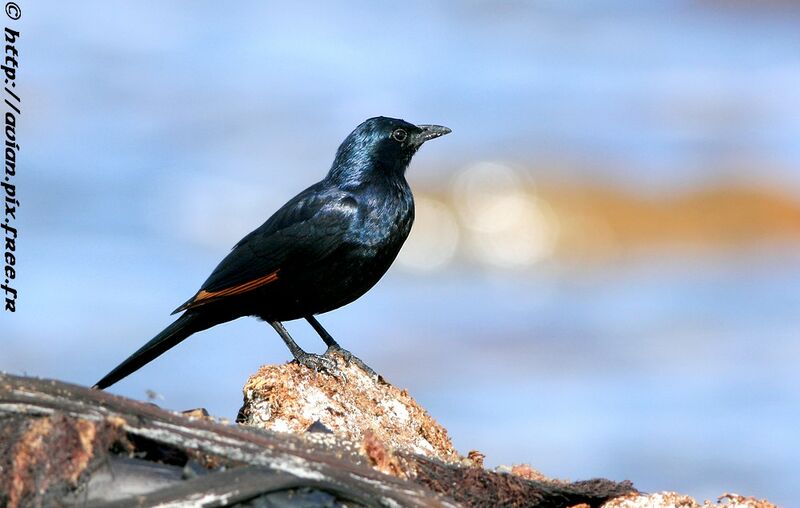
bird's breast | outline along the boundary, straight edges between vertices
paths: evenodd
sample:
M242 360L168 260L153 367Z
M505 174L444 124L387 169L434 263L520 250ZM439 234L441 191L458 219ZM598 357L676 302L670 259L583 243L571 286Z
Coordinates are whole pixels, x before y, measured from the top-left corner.
M374 256L386 250L397 252L408 237L413 221L413 201L409 192L408 194L400 194L391 196L385 199L373 199L364 203L359 212L359 219L356 226L352 230L352 240L364 248L366 252Z
M379 198L359 199L357 216L351 223L340 247L312 270L306 270L300 276L311 284L294 283L293 290L308 287L310 291L301 291L296 295L297 309L287 309L282 316L293 319L312 309L312 313L326 312L352 302L374 286L387 271L398 254L410 231L414 219L413 200L409 193L385 195Z

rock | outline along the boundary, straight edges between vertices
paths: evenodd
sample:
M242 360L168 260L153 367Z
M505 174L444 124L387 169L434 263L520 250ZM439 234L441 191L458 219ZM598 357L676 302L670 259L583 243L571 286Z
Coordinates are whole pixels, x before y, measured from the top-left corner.
M301 434L318 424L332 431L336 436L363 444L364 449L377 453L378 444L394 451L413 453L451 463L462 461L443 427L434 420L407 392L392 385L379 378L372 377L353 363L348 366L343 358L336 356L339 366L346 378L335 378L326 374L314 372L293 362L282 365L268 365L261 367L257 373L250 377L244 387L244 403L237 418L238 423L274 431ZM391 466L380 461L380 470Z
M520 465L515 465L510 468L510 472L513 474L529 480L558 482L563 483L569 483L563 480L558 480L549 478L539 471L533 468L528 464L518 464Z
M747 497L734 494L725 494L718 498L715 503L707 500L700 504L692 497L672 492L662 492L648 495L642 494L632 494L614 499L604 504L602 508L778 508L774 504L766 500L759 500L753 497Z

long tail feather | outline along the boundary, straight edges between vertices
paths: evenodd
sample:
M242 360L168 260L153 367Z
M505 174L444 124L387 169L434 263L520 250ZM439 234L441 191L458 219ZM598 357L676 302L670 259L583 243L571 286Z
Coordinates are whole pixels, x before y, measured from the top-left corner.
M196 332L206 329L212 325L193 313L185 313L175 321L110 372L92 387L96 389L104 389L131 374Z

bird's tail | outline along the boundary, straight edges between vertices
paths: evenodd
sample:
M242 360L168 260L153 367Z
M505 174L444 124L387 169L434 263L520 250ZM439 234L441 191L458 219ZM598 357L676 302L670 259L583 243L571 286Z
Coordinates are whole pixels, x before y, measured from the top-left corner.
M194 333L208 328L212 324L195 313L187 312L176 320L96 383L92 388L103 389L115 383L144 366Z

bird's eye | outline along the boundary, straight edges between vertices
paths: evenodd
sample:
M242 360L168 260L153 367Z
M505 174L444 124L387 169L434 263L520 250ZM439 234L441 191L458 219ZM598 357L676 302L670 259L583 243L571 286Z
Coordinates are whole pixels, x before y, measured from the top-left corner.
M392 136L393 139L399 142L403 142L407 137L407 132L403 129L397 129L393 131Z

